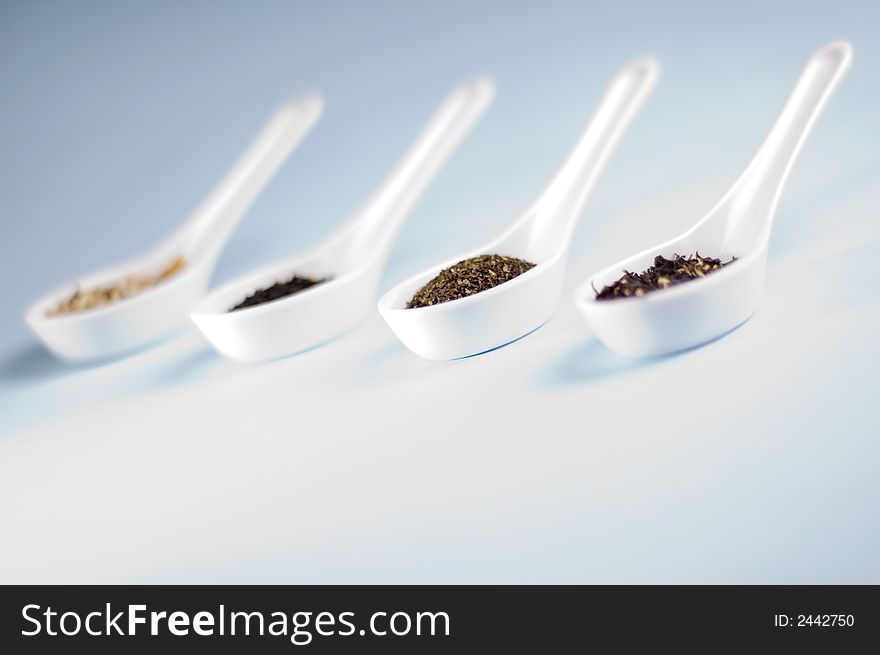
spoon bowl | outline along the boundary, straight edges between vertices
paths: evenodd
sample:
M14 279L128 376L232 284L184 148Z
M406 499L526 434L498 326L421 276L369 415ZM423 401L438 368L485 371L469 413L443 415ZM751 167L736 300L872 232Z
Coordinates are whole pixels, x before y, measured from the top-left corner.
M269 121L242 157L212 193L176 233L150 252L84 276L45 295L30 306L25 315L26 322L50 351L65 360L82 361L113 357L147 345L185 326L189 312L205 292L218 257L235 227L260 192L288 156L310 130L320 115L323 104L319 96L310 94L287 102ZM155 277L176 258L183 258L184 268L166 279L137 293L91 309L61 314L52 311L78 290L117 284L131 277Z
M376 292L394 237L413 206L431 181L491 102L494 92L493 84L488 79L481 79L457 89L449 95L379 190L342 230L311 251L273 264L232 281L213 292L194 308L191 318L215 349L231 359L244 362L256 362L293 354L312 348L343 334L361 323L374 307ZM230 309L254 292L295 275L327 280L295 294L235 311Z
M613 351L632 357L650 357L681 351L720 337L745 322L759 306L765 282L769 237L779 198L792 166L818 117L851 63L853 48L846 42L835 42L821 49L809 60L779 118L753 160L730 190L702 220L681 236L627 258L596 273L576 290L575 302L598 338ZM676 254L687 256L694 253L719 258L725 262L735 258L730 264L701 278L639 296L601 300L596 300L596 292L617 280L624 271L642 271L651 266L657 254L670 259Z
M345 270L339 265L345 240L338 238L332 242L306 253L272 264L225 284L204 298L192 311L191 318L214 348L230 359L242 362L264 361L304 351L337 337L357 326L370 311L382 268L374 263ZM255 292L294 275L326 281L302 291L276 300L234 311L230 309Z
M396 286L380 299L379 311L400 341L412 352L426 359L437 361L458 359L486 352L513 342L540 327L554 312L558 304L565 273L566 253L562 251L519 276L485 291L455 300L426 307L407 309L407 304L416 292L443 270L464 259L485 254L514 256L530 261L519 249L507 247L505 242L497 242L475 252L455 258L412 277Z
M448 360L466 357L496 349L532 332L548 320L556 310L562 290L570 243L578 217L588 194L620 140L655 84L660 68L654 59L645 58L626 66L613 79L593 117L573 150L548 186L526 211L499 237L483 247L431 268L400 283L382 297L378 305L381 315L398 338L413 353L430 360ZM462 260L484 254L513 256L535 264L534 268L493 288L462 298L426 307L408 308L408 302L418 290L443 270Z

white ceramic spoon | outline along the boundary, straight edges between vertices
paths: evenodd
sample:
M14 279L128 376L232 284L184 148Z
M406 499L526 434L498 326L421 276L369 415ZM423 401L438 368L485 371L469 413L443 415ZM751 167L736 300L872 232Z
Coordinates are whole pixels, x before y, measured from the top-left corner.
M556 310L563 286L565 265L573 232L586 197L610 156L656 82L659 72L659 65L653 59L643 59L626 66L616 75L581 138L546 189L507 231L491 243L431 268L397 285L379 300L379 311L401 342L414 353L430 360L449 360L481 353L509 343L536 329L549 319ZM407 304L415 292L442 270L460 261L481 254L497 254L518 257L537 265L526 273L486 291L456 300L427 307L407 309Z
M250 362L270 359L303 351L327 341L351 329L366 317L374 305L377 287L395 236L413 206L430 182L490 103L494 92L490 80L480 80L456 89L443 103L379 190L343 229L311 251L277 263L232 281L206 297L192 312L192 319L216 349L231 359ZM295 275L329 280L292 295L232 312L228 311L256 290L290 278Z
M79 361L114 356L146 345L186 325L190 310L204 294L217 259L233 230L257 196L288 156L311 129L321 114L323 102L319 96L310 94L287 102L269 121L233 168L186 222L168 239L149 253L87 275L46 295L34 303L26 313L26 322L52 352L65 359ZM154 277L179 256L187 262L181 271L155 286L136 294L96 308L67 314L50 315L60 302L68 298L77 290L116 283L130 277Z
M656 356L690 348L720 336L741 324L755 311L764 288L769 235L780 194L793 164L811 129L851 62L852 50L848 43L838 42L824 47L809 60L777 121L753 160L730 190L702 220L680 237L648 249L604 269L583 284L576 292L575 301L599 339L615 352L634 357ZM636 297L597 301L594 292L617 280L624 271L642 271L651 265L656 255L671 258L674 254L689 255L695 252L727 261L734 256L737 261L703 278Z

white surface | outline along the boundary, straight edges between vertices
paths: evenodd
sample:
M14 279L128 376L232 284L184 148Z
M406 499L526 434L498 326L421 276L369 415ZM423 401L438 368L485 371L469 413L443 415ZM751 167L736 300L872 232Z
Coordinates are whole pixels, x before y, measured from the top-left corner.
M677 2L385 3L365 3L172 3L0 3L0 139L0 238L5 248L0 270L6 308L0 328L0 582L829 582L880 583L880 417L877 376L880 299L873 289L880 249L878 3ZM496 234L541 188L570 147L618 64L650 51L664 64L664 78L609 164L572 243L563 300L589 273L689 228L731 184L767 130L805 58L821 44L838 37L851 39L859 58L806 146L782 199L770 243L766 292L754 317L729 336L678 356L647 362L622 359L596 342L570 301L535 334L485 356L447 363L429 363L406 352L376 314L349 335L299 356L252 367L224 361L193 332L123 360L92 367L65 366L43 351L19 318L29 301L51 285L141 250L174 228L241 150L269 108L296 89L321 87L328 101L322 121L258 200L220 258L214 284L308 248L338 226L377 185L447 89L483 70L499 81L493 108L426 193L399 236L379 290Z
M447 363L429 363L405 351L375 315L363 329L303 355L253 367L222 362L190 335L121 363L72 375L51 384L51 393L76 407L87 396L102 399L86 411L72 411L66 421L4 438L0 468L4 538L0 580L13 581L514 582L877 582L877 465L876 352L878 301L850 287L851 275L868 275L880 233L873 232L801 243L797 251L773 259L764 303L750 322L720 341L682 355L643 364L618 357L592 339L571 304L528 338L482 357ZM625 223L606 236L618 248L627 246ZM853 270L820 270L850 256ZM875 211L873 205L846 205L847 214ZM694 198L674 208L690 214L700 203ZM826 226L832 219L826 211L815 219Z

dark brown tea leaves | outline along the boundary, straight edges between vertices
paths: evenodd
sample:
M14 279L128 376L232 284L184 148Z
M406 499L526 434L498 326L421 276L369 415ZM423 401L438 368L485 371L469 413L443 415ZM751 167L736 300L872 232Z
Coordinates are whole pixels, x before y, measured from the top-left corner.
M463 260L448 268L443 270L434 278L422 287L407 304L407 308L426 307L466 297L487 290L512 279L532 269L535 265L529 262L513 257L493 254L488 254Z
M327 281L327 279L315 279L298 276L295 275L288 280L276 283L269 287L257 290L246 298L241 302L230 309L230 311L235 311L263 304L298 293L313 286Z
M735 258L723 263L720 259L704 257L697 253L693 256L683 256L676 254L671 260L661 256L656 256L653 265L641 273L625 271L621 278L596 293L596 300L608 300L625 297L642 296L650 292L676 285L705 276L733 262Z

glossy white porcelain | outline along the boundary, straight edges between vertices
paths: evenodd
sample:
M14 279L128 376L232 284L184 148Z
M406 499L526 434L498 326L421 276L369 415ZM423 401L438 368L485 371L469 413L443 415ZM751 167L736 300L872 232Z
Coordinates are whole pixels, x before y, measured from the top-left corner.
M218 257L234 229L260 192L318 119L324 105L318 95L309 94L288 102L273 115L234 167L177 232L149 253L83 276L47 294L35 302L26 312L26 321L49 350L63 359L81 361L115 356L146 345L186 325L190 310L204 294ZM183 257L186 263L183 269L165 281L139 293L96 308L70 314L50 315L51 311L77 290L112 284L127 278L157 275L177 257Z
M363 320L374 307L378 283L397 232L421 194L489 105L494 93L493 83L486 79L481 79L456 89L443 103L379 190L342 230L311 251L271 265L231 281L206 297L192 312L192 319L215 349L231 359L250 362L270 359L303 351L327 341L349 330ZM231 308L258 289L270 286L293 275L331 279L303 291L274 301L231 312Z
M639 357L662 355L693 347L723 335L746 321L757 308L764 288L769 237L779 198L790 171L813 126L851 63L853 49L847 42L835 42L821 49L808 62L774 126L755 157L730 190L707 215L683 235L629 257L593 275L576 292L575 301L598 338L610 348L624 355ZM726 261L735 256L737 261L705 277L638 297L596 301L595 292L619 278L623 271L642 271L651 265L656 254L669 258L676 254L689 255L697 252Z
M652 59L642 59L625 67L615 76L587 127L575 147L547 187L524 213L499 237L488 244L439 264L397 285L379 300L379 311L400 341L415 354L431 360L448 360L482 353L508 343L536 329L549 319L557 308L562 289L570 242L585 200L615 148L654 86L659 74L659 65ZM427 307L407 309L407 304L417 290L442 270L464 259L481 254L498 254L517 257L535 263L535 267L524 274L486 291L456 300Z

